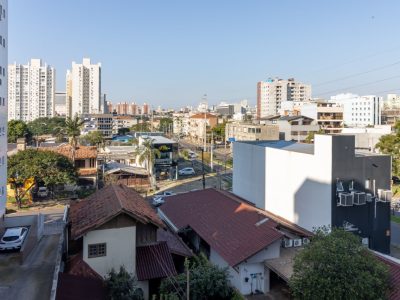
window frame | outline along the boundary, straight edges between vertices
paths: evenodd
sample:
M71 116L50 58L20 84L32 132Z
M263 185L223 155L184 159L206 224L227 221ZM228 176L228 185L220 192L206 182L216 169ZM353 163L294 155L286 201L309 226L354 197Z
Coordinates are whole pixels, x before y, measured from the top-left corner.
M107 256L107 244L105 243L98 243L94 244L88 244L88 258L92 258L101 257ZM104 244L104 253L99 254L100 247L103 246ZM91 247L95 247L96 253L97 254L91 254Z

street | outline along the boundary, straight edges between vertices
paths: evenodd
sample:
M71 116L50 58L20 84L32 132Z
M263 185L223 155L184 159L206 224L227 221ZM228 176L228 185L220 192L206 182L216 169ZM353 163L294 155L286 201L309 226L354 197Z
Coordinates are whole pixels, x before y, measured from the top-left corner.
M399 247L400 247L400 224L399 224L395 222L391 222L391 244L396 246Z

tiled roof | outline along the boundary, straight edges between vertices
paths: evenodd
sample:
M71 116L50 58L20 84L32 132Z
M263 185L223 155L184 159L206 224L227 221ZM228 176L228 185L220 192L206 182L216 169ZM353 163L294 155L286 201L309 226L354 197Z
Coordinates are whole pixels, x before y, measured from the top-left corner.
M166 230L161 228L157 230L157 241L166 241L171 253L182 256L189 257L193 256L192 252L188 247L177 234L168 229Z
M190 118L195 119L204 119L205 115L204 117L205 114L203 113L198 113L196 114L195 114L191 116L190 117ZM209 113L206 113L206 120L207 119L214 118L218 118L217 116Z
M82 256L82 252L80 252L80 253L73 256L67 261L66 268L66 272L70 275L78 276L82 278L88 278L92 279L103 280L102 276L95 271L83 260Z
M79 146L76 148L75 155L75 160L80 159L97 158L97 147L93 146ZM55 147L44 147L43 150L47 150L56 152L65 156L71 159L72 159L72 146L68 144L62 144L62 145Z
M168 197L168 201L160 207L161 215L165 215L168 219L179 230L190 227L218 253L229 265L234 266L247 259L276 241L280 240L284 235L277 230L278 223L267 217L263 214L261 210L218 191L214 189L206 189Z
M137 277L139 281L145 280L168 277L177 275L173 260L168 247L167 242L161 242L156 244L137 247L136 250L136 267Z
M96 175L97 173L97 169L95 168L87 168L85 169L79 169L78 172L80 176L85 176Z
M94 229L110 220L120 214L124 213L144 224L151 223L159 227L164 227L163 223L147 201L135 191L123 185L108 185L83 200L72 202L70 209L71 231L71 238L77 239L87 232Z
M396 300L400 299L400 263L399 263L395 261L397 259L389 259L389 257L387 257L379 253L375 252L377 258L387 265L389 267L390 281L391 288L388 297L389 300Z
M107 299L107 291L102 281L101 280L82 277L68 274L64 273L59 273L58 278L56 296L56 300L103 300Z

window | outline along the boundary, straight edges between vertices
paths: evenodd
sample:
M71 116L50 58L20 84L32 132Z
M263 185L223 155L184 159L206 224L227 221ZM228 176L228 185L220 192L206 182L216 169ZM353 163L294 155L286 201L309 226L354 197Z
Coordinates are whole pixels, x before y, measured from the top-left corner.
M106 256L106 243L101 243L99 244L89 244L88 247L88 258L90 258Z

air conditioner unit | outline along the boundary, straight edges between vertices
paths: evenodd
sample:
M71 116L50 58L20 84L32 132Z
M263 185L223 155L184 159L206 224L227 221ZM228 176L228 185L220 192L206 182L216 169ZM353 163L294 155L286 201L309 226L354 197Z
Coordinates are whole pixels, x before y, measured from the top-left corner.
M378 189L378 198L377 200L381 202L390 202L392 199L392 194L391 190L388 190Z
M344 193L339 193L338 207L339 206L352 206L354 202L354 195L350 193L342 192Z
M309 238L303 238L302 241L303 245L306 245L310 243L310 242Z
M284 248L294 247L293 246L293 240L289 239L284 239L283 244Z
M366 202L372 202L372 194L368 193L366 193Z
M354 198L354 205L362 205L366 204L366 199L367 197L365 192L353 192Z
M293 242L293 246L296 247L300 247L302 244L302 239L294 239Z

